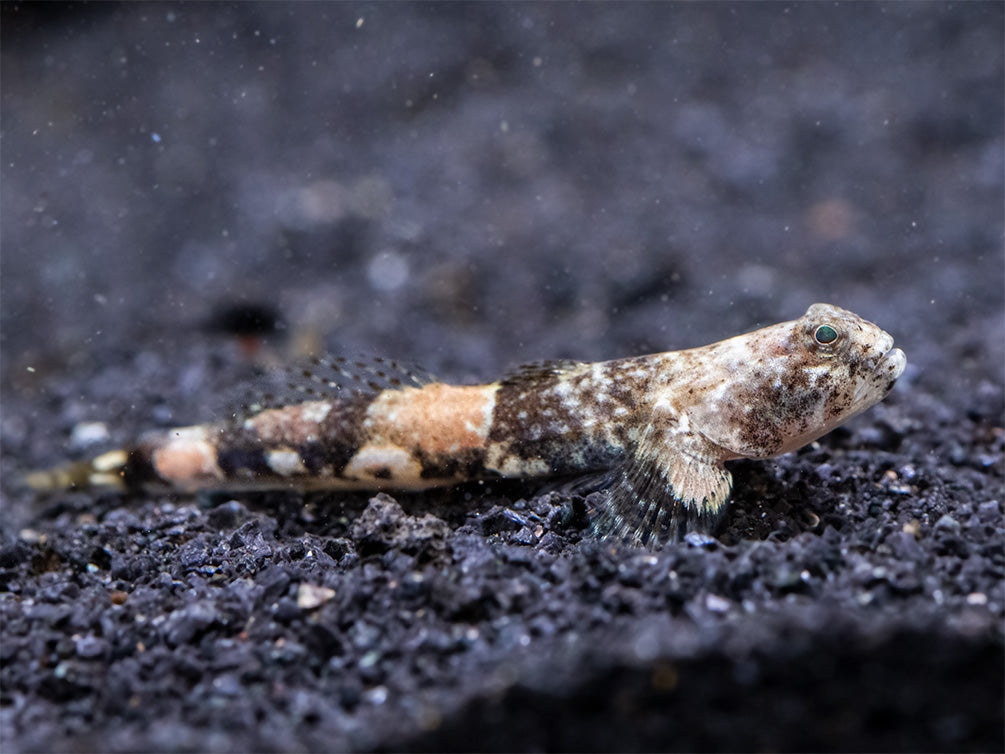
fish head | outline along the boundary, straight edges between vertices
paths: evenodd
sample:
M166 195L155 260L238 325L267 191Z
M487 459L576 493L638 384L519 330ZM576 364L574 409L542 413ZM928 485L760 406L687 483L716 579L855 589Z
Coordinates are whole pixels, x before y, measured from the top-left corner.
M885 398L906 366L906 358L889 333L853 313L832 305L819 303L811 306L801 318L758 330L709 347L713 373L718 372L720 380L688 414L691 426L726 451L727 457L767 458L786 453L808 444Z

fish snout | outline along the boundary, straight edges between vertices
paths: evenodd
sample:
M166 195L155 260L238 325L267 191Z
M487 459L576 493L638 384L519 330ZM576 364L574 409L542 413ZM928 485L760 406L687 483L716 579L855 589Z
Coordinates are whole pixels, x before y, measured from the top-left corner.
M895 380L900 377L906 366L906 356L902 350L897 348L892 348L883 356L878 365L877 369L877 373L883 374L891 380Z

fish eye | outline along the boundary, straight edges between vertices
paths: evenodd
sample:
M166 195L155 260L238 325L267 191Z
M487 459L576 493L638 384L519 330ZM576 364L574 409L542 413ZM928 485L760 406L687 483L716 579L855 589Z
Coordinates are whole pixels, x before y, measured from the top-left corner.
M836 329L829 325L824 324L818 327L814 333L814 338L817 343L821 345L829 345L836 341L838 337L838 333Z

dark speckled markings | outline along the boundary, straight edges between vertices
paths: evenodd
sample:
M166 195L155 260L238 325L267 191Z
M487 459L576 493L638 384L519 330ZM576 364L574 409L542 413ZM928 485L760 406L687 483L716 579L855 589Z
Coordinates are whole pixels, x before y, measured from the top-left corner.
M306 384L289 386L309 400L253 411L228 422L150 433L133 450L109 452L89 463L31 475L28 481L41 490L63 485L164 483L178 488L413 489L492 477L537 477L604 471L603 501L594 513L597 533L648 547L693 529L710 529L723 511L733 482L724 462L738 458L769 458L803 446L884 398L904 369L906 359L889 334L854 314L827 304L815 304L800 318L699 348L597 363L553 362L524 367L494 384L465 386L423 381L382 359L373 364L339 359L315 362L327 370L321 377L310 369L299 374Z
M501 471L523 465L554 475L609 469L624 456L628 441L628 427L634 423L632 416L644 391L638 380L620 377L620 367L624 362L593 364L567 362L554 365L535 365L521 370L500 382L488 442L490 463Z

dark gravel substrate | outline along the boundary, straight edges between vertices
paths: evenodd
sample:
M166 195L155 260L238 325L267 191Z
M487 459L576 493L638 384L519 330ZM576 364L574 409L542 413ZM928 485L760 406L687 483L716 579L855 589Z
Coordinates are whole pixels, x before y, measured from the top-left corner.
M319 4L2 6L2 520L0 524L0 747L2 751L499 750L1003 751L1003 362L1003 4ZM417 361L452 381L490 380L509 365L544 358L598 359L697 345L800 314L815 300L846 306L893 332L910 366L887 402L805 450L771 462L736 462L734 504L716 539L672 545L655 554L607 546L589 538L583 499L512 482L401 496L146 496L68 493L37 501L18 481L25 471L112 448L145 429L203 420L260 364L319 346L336 353L375 352Z

